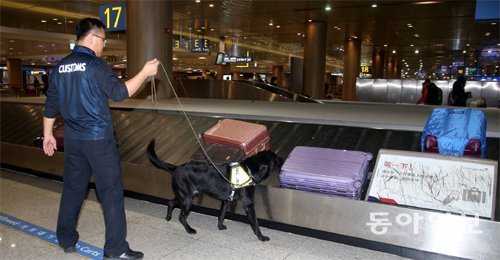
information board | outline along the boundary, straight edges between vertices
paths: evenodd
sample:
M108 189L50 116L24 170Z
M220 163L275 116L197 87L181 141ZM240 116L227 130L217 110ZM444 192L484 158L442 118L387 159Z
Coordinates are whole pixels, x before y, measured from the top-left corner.
M373 201L442 211L488 218L494 218L498 162L493 160L475 159L463 157L456 157L425 153L400 151L380 149L366 198L369 201Z

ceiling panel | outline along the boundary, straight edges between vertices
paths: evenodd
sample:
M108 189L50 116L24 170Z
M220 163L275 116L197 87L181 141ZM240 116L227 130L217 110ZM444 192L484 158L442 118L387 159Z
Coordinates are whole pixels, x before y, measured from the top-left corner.
M425 70L432 71L436 66L447 65L465 58L468 63L476 59L479 65L490 66L498 66L499 23L483 22L474 22L475 1L427 1L423 2L409 1L299 1L239 0L203 1L197 3L193 0L173 0L173 25L175 32L182 33L183 37L209 37L214 40L224 36L228 45L237 45L240 52L250 52L264 67L259 69L251 66L245 70L270 71L273 64L284 65L286 70L289 56L302 56L305 29L308 19L324 18L327 22L327 71L338 71L342 69L344 43L347 37L356 36L362 40L362 64L368 65L371 60L371 50L376 47L383 48L388 56L393 56L408 63L410 68L417 69L421 59ZM97 16L99 6L113 1L23 1L1 0L0 5L0 16L1 26L64 34L73 34L74 23L83 17ZM37 37L30 39L14 39L1 31L1 54L3 58L20 57L27 63L45 64L53 56L61 56L69 51L69 45L63 41L55 42L51 38ZM216 42L212 41L214 50L207 60L198 60L201 55L175 51L173 56L179 59L173 62L176 68L189 65L206 69L214 69L213 55L217 52ZM116 40L116 44L106 48L104 55L117 55L126 59L125 33L109 33L107 37ZM333 9L327 12L323 9L328 4ZM377 8L371 7L372 3L377 3ZM494 50L489 55L486 50Z

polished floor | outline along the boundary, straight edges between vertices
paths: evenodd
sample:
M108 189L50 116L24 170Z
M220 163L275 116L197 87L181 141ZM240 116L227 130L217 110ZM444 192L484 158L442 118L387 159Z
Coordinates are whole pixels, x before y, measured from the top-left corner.
M234 221L226 221L227 230L221 232L217 228L217 218L193 212L188 219L192 227L199 232L195 235L190 235L185 232L177 218L178 210L175 210L172 221L168 222L164 220L165 206L129 198L125 198L128 227L128 241L133 249L143 251L146 259L313 259L403 259L398 256L370 250L269 229L262 228L263 233L272 239L266 243L258 241L247 224ZM55 230L62 183L5 169L0 169L0 213L5 214L51 231ZM57 246L14 229L2 223L0 227L0 259L81 259L86 257L78 254L66 254ZM95 192L91 190L82 210L79 222L80 241L102 249L104 241L104 227L101 207L96 199Z

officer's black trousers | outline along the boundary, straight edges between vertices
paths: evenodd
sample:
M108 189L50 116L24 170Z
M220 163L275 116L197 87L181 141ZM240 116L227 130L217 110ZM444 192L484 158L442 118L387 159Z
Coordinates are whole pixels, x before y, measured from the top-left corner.
M60 245L64 248L75 246L79 238L79 234L76 230L78 219L91 175L94 176L97 194L100 200L104 213L104 217L106 233L105 238L104 252L110 254L120 254L130 249L126 239L127 232L124 205L122 177L121 173L119 153L117 148L115 139L95 140L72 140L66 139L64 142L64 161L63 190L60 205L57 227L57 237Z

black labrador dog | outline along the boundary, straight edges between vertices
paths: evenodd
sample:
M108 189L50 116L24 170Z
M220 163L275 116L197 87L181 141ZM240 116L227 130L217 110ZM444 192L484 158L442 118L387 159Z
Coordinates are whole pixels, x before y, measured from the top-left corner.
M217 167L220 173L210 163L194 162L189 162L182 165L178 166L162 161L157 155L155 151L155 142L153 138L147 149L147 154L151 162L157 167L163 169L172 174L172 182L175 198L167 202L168 209L166 219L168 222L171 218L173 209L176 207L180 208L179 220L182 224L187 232L191 234L196 234L196 230L189 226L187 220L192 204L193 197L202 193L207 194L217 199L221 200L221 205L220 214L218 218L218 230L225 230L226 226L223 223L230 201L241 200L254 233L260 241L268 241L269 237L262 235L258 223L254 208L254 192L255 186L252 185L236 189L233 189L231 184L227 181L230 177L231 166L224 164ZM271 151L263 151L245 159L239 165L249 173L255 185L268 177L275 169L279 169L284 161ZM222 173L226 179L221 176Z

